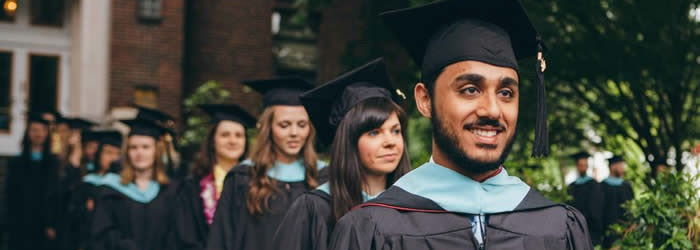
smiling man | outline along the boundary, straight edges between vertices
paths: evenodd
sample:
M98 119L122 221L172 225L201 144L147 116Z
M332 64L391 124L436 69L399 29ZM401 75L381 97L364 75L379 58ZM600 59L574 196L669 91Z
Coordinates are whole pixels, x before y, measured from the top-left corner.
M349 213L339 221L333 234L330 249L442 249L592 249L584 217L574 208L549 201L518 178L509 175L503 165L515 138L520 101L536 101L537 118L534 156L548 154L544 98L542 44L537 33L518 0L455 0L434 3L415 8L392 11L382 14L383 19L412 57L421 68L422 82L415 85L414 92L417 108L423 116L431 119L433 127L432 159L400 179L380 196ZM536 56L538 81L536 100L520 100L521 93L518 60Z

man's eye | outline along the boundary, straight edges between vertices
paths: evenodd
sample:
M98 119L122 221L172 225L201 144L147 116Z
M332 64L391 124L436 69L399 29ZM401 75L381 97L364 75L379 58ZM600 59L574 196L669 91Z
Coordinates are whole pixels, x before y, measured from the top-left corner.
M479 89L475 87L468 87L461 90L462 93L470 95L475 95L480 93Z
M497 93L501 96L508 98L512 98L513 96L513 92L509 90L502 90Z

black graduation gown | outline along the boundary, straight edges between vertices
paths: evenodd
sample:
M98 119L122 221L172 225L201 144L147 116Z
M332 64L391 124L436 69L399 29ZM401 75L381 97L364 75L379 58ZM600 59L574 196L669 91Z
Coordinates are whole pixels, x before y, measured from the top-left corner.
M294 200L310 189L304 181L296 182L288 182L276 181L279 192L269 199L269 208L264 216L258 217L249 214L245 204L248 188L250 165L239 165L231 170L227 175L222 193L218 202L217 208L207 243L207 249L214 250L272 250L273 237L286 212ZM325 182L327 178L326 167L319 172L319 183Z
M175 222L176 238L178 249L187 250L196 250L205 249L207 237L209 232L209 226L204 215L204 209L203 202L200 196L201 190L199 183L199 178L190 177L183 181L177 195L177 202Z
M54 228L56 224L54 211L58 195L56 191L59 184L59 176L58 161L55 156L47 154L43 156L48 158L41 161L33 161L20 156L12 158L8 163L8 168L6 192L7 201L9 249L18 250L28 249L32 250L51 249L54 242L46 237L46 228Z
M174 245L174 228L173 223L175 199L177 184L172 182L168 185L161 185L160 190L156 198L148 203L142 203L134 201L123 194L105 185L101 190L100 197L97 202L91 230L92 239L90 249L95 250L167 250L176 249Z
M590 180L582 184L571 183L568 187L568 193L572 196L573 200L569 204L581 212L585 218L590 232L593 244L597 245L601 244L603 232L602 217L603 198L600 183L594 180Z
M601 183L601 187L603 194L604 200L602 220L605 231L609 231L609 226L619 222L624 219L625 209L620 205L625 202L634 198L634 194L630 184L625 181L621 185L617 186L610 185L604 182ZM604 247L610 247L618 238L618 237L606 234L604 237L603 244Z
M301 195L301 196L295 200L278 228L274 238L273 249L300 250L328 250L328 242L335 223L333 218L331 204L331 198L329 194L319 190L314 190Z
M86 249L89 245L90 235L90 231L94 214L94 204L96 204L101 188L91 183L82 182L72 191L67 205L65 214L59 224L59 244L62 249L70 250L81 249ZM91 211L87 205L89 199L93 202L93 207Z
M478 244L473 233L470 218L474 215L447 212L431 200L411 194L396 186L392 186L376 199L366 203L342 217L336 225L332 235L329 249L346 250L394 249L415 250L436 249L442 250L459 249L478 249ZM585 219L579 212L570 206L552 203L537 192L531 189L521 203L511 212L488 214L485 230L485 249L586 249L593 249L587 230Z

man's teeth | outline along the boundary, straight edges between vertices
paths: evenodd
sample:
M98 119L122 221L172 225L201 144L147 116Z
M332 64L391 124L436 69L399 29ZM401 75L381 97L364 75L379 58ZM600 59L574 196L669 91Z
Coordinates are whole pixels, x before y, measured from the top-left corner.
M491 130L487 130L473 129L472 132L477 135L481 136L490 137L496 136L497 132L498 131Z

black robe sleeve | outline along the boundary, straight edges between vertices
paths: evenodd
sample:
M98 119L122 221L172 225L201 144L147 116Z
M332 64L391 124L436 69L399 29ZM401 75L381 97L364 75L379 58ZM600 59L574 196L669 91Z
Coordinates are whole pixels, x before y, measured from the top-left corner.
M296 199L285 216L275 234L273 248L276 249L299 250L324 250L328 249L328 242L332 228L332 216L329 201L315 194L309 193L305 193Z
M185 250L198 250L205 249L206 241L207 224L204 218L202 202L199 196L198 180L194 179L188 179L182 183L177 196L177 204L175 210L175 232L178 249Z
M567 210L567 220L566 224L567 230L567 241L569 250L593 250L593 245L590 236L589 236L585 217L579 212L570 206L566 206Z
M342 217L336 224L330 239L329 249L346 250L360 250L381 249L383 242L382 236L378 233L376 224L371 219L358 216L356 213L349 213Z
M240 209L241 204L234 200L234 194L238 193L235 178L236 174L229 173L225 180L223 189L218 203L213 222L210 227L210 230L207 242L207 249L214 250L234 249L228 236L234 235L235 226L232 219L234 215L232 211Z
M126 208L120 205L124 202L109 193L115 192L103 187L101 196L96 203L96 207L91 229L92 240L90 249L95 250L136 250L141 249L133 239L126 239L121 231L125 227L119 223L127 223L129 222L114 220L117 218L125 218L125 216L116 215L119 213L123 213Z

